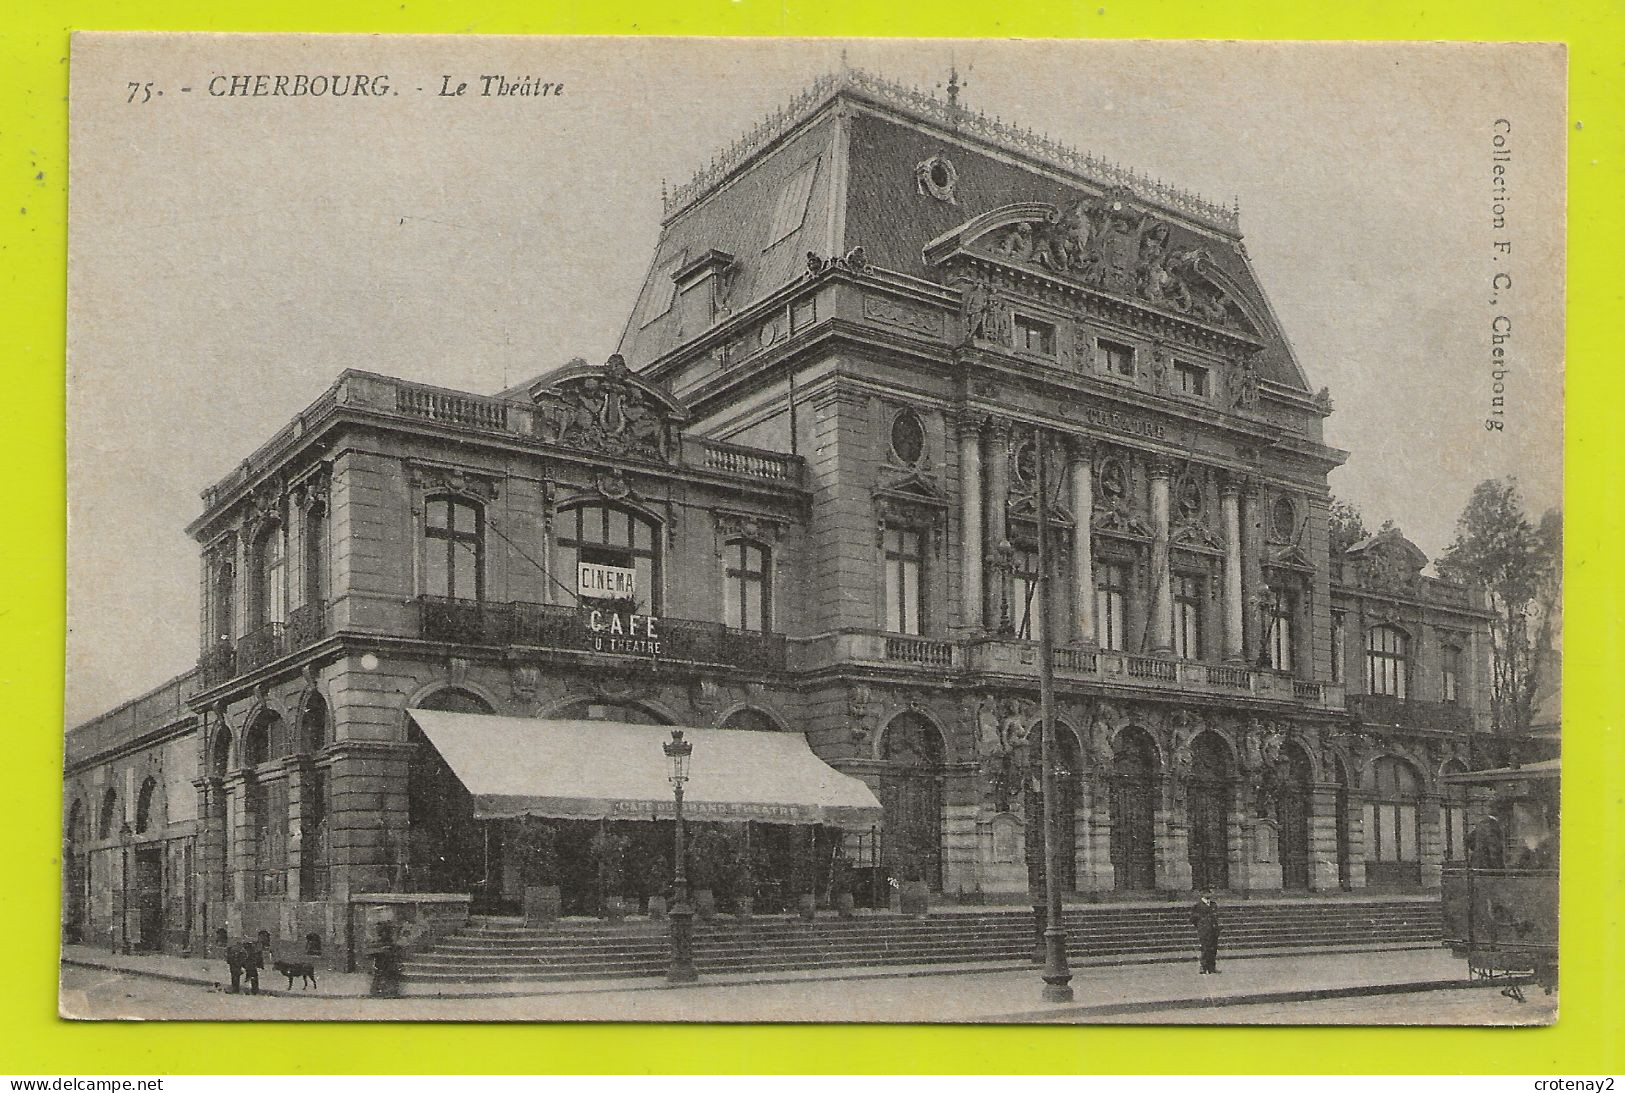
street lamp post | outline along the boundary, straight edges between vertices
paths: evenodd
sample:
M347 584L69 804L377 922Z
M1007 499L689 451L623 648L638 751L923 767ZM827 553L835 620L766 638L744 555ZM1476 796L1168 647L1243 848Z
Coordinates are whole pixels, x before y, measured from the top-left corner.
M670 954L666 980L671 983L693 983L699 978L692 953L692 923L693 911L689 903L685 859L684 784L687 780L689 759L692 752L692 743L685 740L682 729L673 729L670 741L663 744L663 749L671 764L670 781L674 789L675 821L673 892L673 905L669 911L670 927Z
M1047 455L1044 432L1040 429L1036 434L1036 497L1038 542L1039 650L1041 726L1041 807L1043 819L1044 865L1047 923L1044 931L1045 951L1042 999L1051 1002L1068 1002L1074 998L1067 955L1058 865L1061 843L1056 806L1056 764L1060 756L1055 738L1052 618L1048 532Z

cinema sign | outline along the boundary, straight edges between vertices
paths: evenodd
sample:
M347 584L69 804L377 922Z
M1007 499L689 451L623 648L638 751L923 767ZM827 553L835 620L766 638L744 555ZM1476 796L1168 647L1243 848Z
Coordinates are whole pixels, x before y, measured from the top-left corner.
M604 606L585 607L584 612L592 651L611 654L656 657L663 653L658 617L616 609L612 602L629 603L637 599L636 573L634 569L580 561L577 568L577 592L584 605L596 601Z

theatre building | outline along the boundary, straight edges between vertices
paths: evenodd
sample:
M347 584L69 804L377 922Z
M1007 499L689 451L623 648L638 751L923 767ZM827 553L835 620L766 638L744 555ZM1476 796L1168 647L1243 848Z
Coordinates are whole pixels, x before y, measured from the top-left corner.
M1059 880L1075 899L1170 898L1203 886L1249 896L1438 888L1441 862L1463 849L1470 801L1449 797L1440 774L1472 765L1471 737L1488 729L1488 617L1476 593L1422 574L1427 558L1393 530L1332 555L1327 475L1347 457L1321 438L1331 401L1293 351L1249 263L1236 212L871 75L847 71L820 81L665 198L661 235L617 352L604 365L573 361L499 394L474 394L351 370L215 485L190 529L201 549L198 671L68 735L66 919L101 944L202 945L220 928L347 951L380 907L432 934L480 914L518 914L540 844L568 915L640 908L669 883L671 808L662 743L680 726L694 743L689 798L700 877L723 909L783 910L806 891L829 903L840 872L858 904L886 907L894 882L929 889L937 902L1024 903L1037 866L1038 515L1046 516L1060 752L1053 807L1069 845Z

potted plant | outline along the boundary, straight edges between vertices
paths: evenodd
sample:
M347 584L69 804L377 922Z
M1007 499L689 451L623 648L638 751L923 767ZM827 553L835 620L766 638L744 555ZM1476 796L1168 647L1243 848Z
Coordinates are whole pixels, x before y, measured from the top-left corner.
M644 890L646 894L647 915L654 920L665 919L668 909L668 892L670 885L669 866L657 854L649 856L643 863Z
M590 845L597 873L598 887L601 900L601 910L604 917L617 920L624 917L626 910L624 894L625 868L625 859L629 841L626 837L603 829L593 837Z
M538 818L527 816L520 820L516 837L516 855L523 889L522 910L527 924L532 925L555 921L560 917L562 901L559 879L559 858L555 832L552 825Z
M831 862L830 881L831 901L840 918L851 918L854 912L853 880L851 862L838 848Z
M695 913L703 921L711 921L716 915L715 891L724 867L725 848L716 832L707 828L695 832L689 854L689 869L690 896Z
M796 911L803 919L812 920L816 915L816 884L814 864L809 851L804 848L799 848L791 859L790 880Z
M899 911L904 914L924 915L929 909L929 887L926 877L926 869L931 853L927 838L920 833L912 832L904 839L899 862L899 875L897 893Z

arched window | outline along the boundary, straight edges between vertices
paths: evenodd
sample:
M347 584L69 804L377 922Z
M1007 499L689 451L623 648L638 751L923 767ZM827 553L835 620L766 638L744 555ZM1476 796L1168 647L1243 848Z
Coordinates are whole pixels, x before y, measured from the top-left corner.
M217 778L225 776L229 769L232 740L232 733L222 725L217 729L208 758L208 774Z
M230 642L234 636L236 604L236 575L234 565L228 560L222 559L215 565L212 576L211 613L210 617L212 633L208 637L211 642Z
M141 785L138 793L134 828L137 834L146 834L153 821L152 810L157 787L155 778L148 776Z
M1441 700L1447 703L1459 703L1459 689L1462 653L1460 647L1453 645L1444 645L1441 650Z
M659 614L661 599L661 541L658 525L632 510L612 505L584 504L561 512L556 546L557 568L565 588L559 591L566 602L576 603L577 573L580 562L634 570L635 604L640 613Z
M299 741L301 749L312 756L328 744L328 709L325 701L319 694L313 693L307 698L301 713L299 727Z
M474 600L484 599L484 510L475 503L458 497L441 496L429 498L426 503L424 593L430 596Z
M394 831L386 832L385 863L391 870L404 870L403 882L410 891L474 892L490 880L485 825L475 818L473 798L433 744L415 723L409 723L408 739L414 746L408 769L408 830L404 839ZM471 714L492 714L492 708L472 692L447 687L417 702L417 708Z
M284 622L286 607L286 564L284 544L284 527L279 523L272 523L261 532L255 541L254 625L252 629Z
M1415 770L1409 763L1392 756L1383 756L1372 762L1371 800L1365 807L1366 840L1368 881L1374 884L1420 884L1420 832L1419 823L1420 781Z
M109 839L117 834L122 819L119 809L119 803L116 789L108 786L103 795L98 823L97 834L99 839Z
M734 711L724 721L720 727L728 729L771 732L779 730L779 725L768 715L762 711L752 708L745 708Z
M303 536L304 601L309 607L324 604L329 595L328 528L328 514L325 504L315 504L305 510Z
M1371 628L1367 633L1366 660L1367 689L1369 694L1406 698L1408 689L1408 636L1396 627L1384 625Z
M67 826L67 841L71 847L80 847L86 840L88 832L83 801L75 800L70 810Z
M1113 866L1115 887L1120 891L1140 891L1154 889L1154 819L1158 762L1155 744L1147 732L1137 726L1128 726L1119 733L1115 741L1110 798L1111 805L1110 856Z
M284 724L281 717L272 711L264 709L255 719L245 736L245 764L250 767L257 767L285 754L287 742Z
M736 539L728 542L724 549L724 623L732 628L753 632L766 632L772 629L771 599L772 591L770 551L764 546L746 539Z

